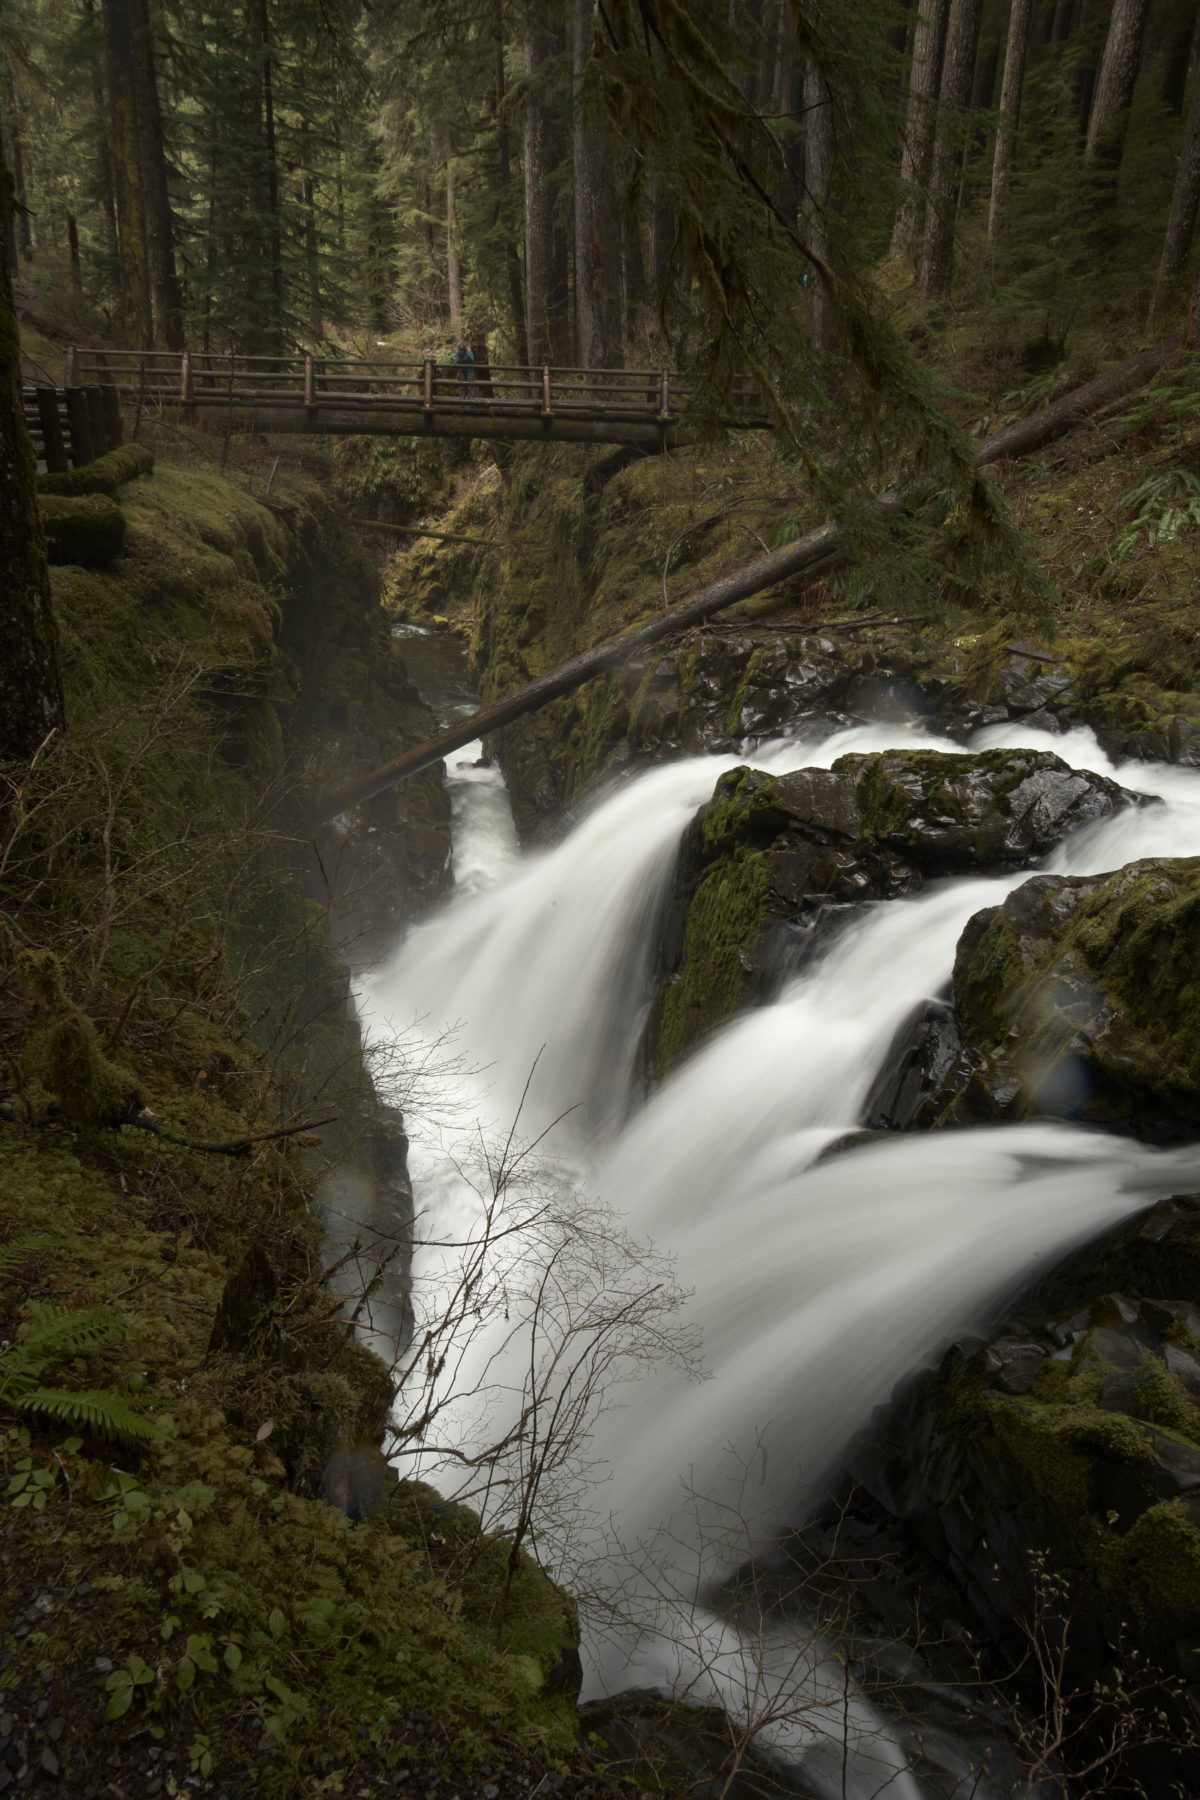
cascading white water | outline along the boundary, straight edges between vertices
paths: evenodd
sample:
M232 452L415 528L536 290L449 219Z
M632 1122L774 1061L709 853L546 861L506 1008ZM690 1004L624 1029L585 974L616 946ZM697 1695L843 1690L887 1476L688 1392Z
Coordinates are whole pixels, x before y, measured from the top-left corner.
M946 981L962 924L1025 877L947 882L916 899L875 907L774 1004L742 1017L691 1059L642 1110L626 1120L630 1069L644 1008L649 937L682 828L733 758L695 758L650 771L614 791L555 849L521 861L488 890L486 870L462 852L469 891L439 919L413 932L391 963L363 985L362 1009L373 1036L417 1018L426 1041L457 1027L456 1048L471 1066L454 1077L466 1134L509 1130L518 1113L527 1138L568 1115L547 1140L560 1182L570 1174L626 1214L634 1231L672 1252L703 1330L708 1382L690 1383L674 1368L646 1377L592 1427L590 1453L609 1478L592 1499L624 1547L610 1573L641 1622L590 1646L593 1690L649 1681L737 1707L749 1687L770 1689L775 1743L793 1751L828 1734L823 1712L846 1697L820 1646L745 1635L693 1605L698 1586L732 1566L819 1493L846 1442L901 1376L999 1304L1035 1267L1164 1192L1200 1178L1200 1160L1049 1125L949 1133L870 1146L812 1167L824 1145L851 1127L899 1022ZM1114 771L1089 732L1054 738L1008 726L979 741L1050 749L1164 800L1083 831L1052 858L1063 872L1096 873L1138 856L1200 854L1200 775L1137 763ZM431 1246L461 1242L477 1229L481 1197L463 1178L462 1131L425 1131L413 1116L413 1172ZM473 1392L488 1378L489 1403L457 1415L465 1444L520 1400L521 1327L469 1324L454 1379ZM846 1790L907 1800L919 1793L872 1713L856 1698L849 1732L854 1770ZM871 727L754 756L760 767L827 766L845 751L911 744L957 749L913 732ZM454 1275L454 1255L436 1247L416 1257L432 1310ZM802 1696L793 1709L778 1702L785 1688Z

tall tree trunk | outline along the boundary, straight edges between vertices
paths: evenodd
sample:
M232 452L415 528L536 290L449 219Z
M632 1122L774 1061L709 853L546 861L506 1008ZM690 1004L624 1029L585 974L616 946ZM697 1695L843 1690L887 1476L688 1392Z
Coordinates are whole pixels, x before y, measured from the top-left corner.
M620 305L623 281L621 246L613 194L613 174L605 140L590 119L580 88L592 48L594 0L572 0L572 62L575 84L575 98L573 110L574 247L576 334L576 355L583 368L617 368L621 362Z
M27 260L32 259L35 248L27 180L24 140L21 123L19 98L11 62L6 60L6 96L9 125L9 148L15 192L15 234L22 253Z
M448 135L444 141L446 251L447 297L450 331L457 339L462 335L464 319L463 278L457 225L452 144Z
M510 228L508 218L512 173L512 137L508 109L508 86L505 65L505 37L503 0L493 0L492 16L495 60L495 137L497 174L493 215L493 222L502 235L506 281L512 321L515 359L519 367L528 365L530 358L526 324L526 315L521 255L516 232Z
M564 234L556 214L553 175L557 165L557 125L543 79L545 65L558 46L546 10L535 0L528 0L523 27L523 68L527 85L523 129L527 329L530 361L535 365L567 361L569 302Z
M956 179L965 113L971 90L975 52L983 0L951 0L939 93L935 136L930 168L929 198L918 278L918 292L923 303L942 298L949 292L953 270Z
M3 254L8 271L10 286L18 271L18 246L15 207L10 196L7 203L0 206L0 223L4 236ZM6 169L8 161L6 139L3 120L0 120L0 170Z
M301 185L301 200L304 224L305 273L309 341L315 345L321 340L323 325L323 312L321 294L320 261L315 182L311 169L307 136L305 131L302 146L305 165Z
M831 92L824 75L811 61L806 68L804 84L804 105L806 132L805 176L808 205L802 225L804 236L822 265L828 265L830 254L829 210L836 145L835 123ZM814 345L821 350L832 349L832 319L825 279L819 267L811 273L807 290L809 330Z
M944 32L949 0L920 0L915 30L900 171L903 191L891 238L891 255L913 257L922 237L925 202L925 188L934 125Z
M33 449L24 425L20 386L19 338L12 303L12 274L8 256L9 226L14 200L14 184L6 168L0 163L0 373L0 512L5 524L0 536L0 761L26 765L48 734L63 725L63 702L58 659L58 645L43 541L36 504Z
M137 111L138 135L156 341L175 351L184 347L183 299L176 265L174 220L171 206L162 112L158 84L149 0L129 0L134 52L134 77Z
M86 39L90 49L94 47L95 54L89 56L92 115L90 126L94 148L95 168L101 199L105 260L115 280L118 255L118 238L114 167L110 120L101 68L103 57L102 25L96 14L96 0L82 0Z
M83 304L84 297L79 238L77 220L74 213L66 212L65 219L67 234L72 296L77 307Z
M146 347L154 343L147 224L145 214L138 121L133 22L129 0L103 0L109 112L111 126L117 222L117 251L118 327L129 347Z
M1026 54L1033 0L1012 0L1006 45L999 114L994 151L987 233L989 246L999 242L1001 220L1010 180L1017 134Z
M282 224L274 88L274 61L269 0L250 0L249 24L251 49L256 65L262 201L267 223L268 276L271 307L261 338L270 354L281 354L286 346L285 291L282 246Z
M1087 133L1085 162L1088 167L1115 173L1121 163L1130 107L1140 65L1149 0L1114 0Z
M1191 246L1200 199L1200 75L1193 86L1173 190L1151 312L1156 310L1165 291L1177 281L1184 272Z

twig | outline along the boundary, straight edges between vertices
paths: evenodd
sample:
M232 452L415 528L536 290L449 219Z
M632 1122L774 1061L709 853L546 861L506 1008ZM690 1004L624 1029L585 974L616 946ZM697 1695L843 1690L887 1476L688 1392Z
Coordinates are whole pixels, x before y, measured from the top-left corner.
M193 1140L174 1133L147 1117L144 1111L133 1118L122 1122L182 1147L207 1153L234 1156L245 1156L254 1145L300 1134L334 1122L334 1115L323 1118L223 1142Z

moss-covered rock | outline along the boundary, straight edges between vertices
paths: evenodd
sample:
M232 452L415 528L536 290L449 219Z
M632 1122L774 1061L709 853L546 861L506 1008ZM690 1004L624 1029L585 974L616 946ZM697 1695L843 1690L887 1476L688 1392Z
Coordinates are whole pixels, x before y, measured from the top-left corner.
M952 873L985 872L1021 865L1043 854L1070 831L1136 800L1105 778L1074 771L1053 754L1023 751L952 755L917 750L843 757L829 769L803 769L774 778L745 767L723 775L684 839L663 934L660 983L646 1035L648 1067L660 1075L740 1008L770 998L785 974L799 968L834 909L916 891L925 878Z
M1196 1135L1200 1114L1200 859L1137 861L1115 874L1091 877L1033 876L998 907L977 915L964 930L955 960L952 1019L923 1017L901 1032L869 1108L868 1120L891 1128L1042 1116L1078 1118L1163 1143Z
M1135 1653L1170 1678L1196 1678L1200 1637L1200 1339L1200 1199L1169 1200L1076 1255L1051 1275L1043 1290L1022 1297L1002 1331L983 1347L953 1350L935 1374L921 1377L854 1448L851 1472L886 1513L905 1522L940 1569L951 1575L963 1603L999 1642L1022 1647L1036 1619L1056 1647L1062 1617L1067 1680L1086 1691Z

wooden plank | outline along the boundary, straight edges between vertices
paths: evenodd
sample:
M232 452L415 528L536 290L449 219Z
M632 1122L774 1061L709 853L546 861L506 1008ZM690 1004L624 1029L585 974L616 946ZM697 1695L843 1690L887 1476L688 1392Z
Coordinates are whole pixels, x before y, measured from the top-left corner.
M39 387L34 390L35 401L39 422L43 457L47 471L57 473L66 472L69 467L69 462L58 393L51 387Z
M92 438L89 410L85 390L77 386L71 386L64 389L64 402L69 425L71 462L74 467L84 466L95 459L95 450Z

